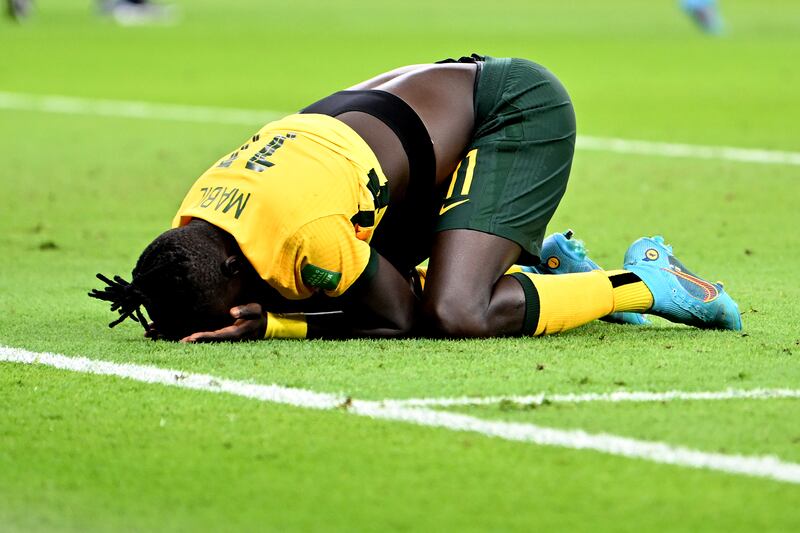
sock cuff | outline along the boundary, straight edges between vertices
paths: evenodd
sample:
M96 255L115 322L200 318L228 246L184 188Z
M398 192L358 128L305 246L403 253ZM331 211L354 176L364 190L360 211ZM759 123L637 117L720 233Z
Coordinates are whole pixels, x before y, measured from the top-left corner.
M623 270L616 270L607 272L610 283L611 281L614 299L614 312L645 312L651 308L653 303L653 297L646 285L639 276L634 273Z
M632 272L624 270L614 270L610 271L605 271L612 285L612 288L615 288L633 283L637 283L642 281L639 276Z
M525 312L522 330L522 334L527 335L534 335L537 329L540 317L540 301L539 294L531 278L521 272L516 272L509 275L520 283L524 292L525 298Z

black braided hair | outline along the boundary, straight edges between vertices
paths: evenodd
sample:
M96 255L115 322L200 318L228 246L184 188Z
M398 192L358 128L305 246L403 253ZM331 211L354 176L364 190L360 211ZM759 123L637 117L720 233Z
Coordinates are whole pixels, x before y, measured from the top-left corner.
M129 318L143 325L146 331L149 331L149 326L141 310L141 306L144 304L145 296L138 287L118 276L114 276L113 281L102 274L98 273L96 277L107 284L107 287L101 290L93 289L88 295L94 298L111 302L111 311L118 311L121 317L109 323L109 327L112 328L122 322L127 318Z
M148 331L149 327L141 308L144 307L157 329L160 336L170 339L178 339L191 333L220 327L220 318L227 315L225 296L231 276L225 271L224 232L209 224L201 221L194 221L189 225L169 230L159 236L142 252L132 273L132 281L128 282L119 276L114 276L113 280L101 274L96 276L108 286L101 290L94 289L89 293L91 297L111 302L111 310L119 313L119 318L109 324L111 328L129 318L139 323Z

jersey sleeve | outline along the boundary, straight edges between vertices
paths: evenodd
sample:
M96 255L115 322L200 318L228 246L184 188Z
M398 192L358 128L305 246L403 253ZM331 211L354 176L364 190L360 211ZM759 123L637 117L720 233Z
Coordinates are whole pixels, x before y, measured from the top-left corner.
M377 268L377 256L373 251L369 244L357 238L353 224L344 215L330 215L305 224L290 238L284 244L274 276L266 281L275 288L285 297L291 299L303 299L320 292L332 297L340 296L358 281L371 277Z

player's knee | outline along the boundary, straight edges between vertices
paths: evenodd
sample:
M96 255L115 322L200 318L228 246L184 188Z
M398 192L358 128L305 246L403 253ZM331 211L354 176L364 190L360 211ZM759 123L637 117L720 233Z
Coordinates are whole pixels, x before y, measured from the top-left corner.
M410 335L415 326L415 318L413 308L410 308L397 313L392 320L393 325L392 332L390 336L395 337L405 337Z
M450 297L446 298L429 299L423 302L423 312L427 327L437 334L447 337L461 338L476 337L484 337L489 334L485 315L487 310L481 309L467 298Z

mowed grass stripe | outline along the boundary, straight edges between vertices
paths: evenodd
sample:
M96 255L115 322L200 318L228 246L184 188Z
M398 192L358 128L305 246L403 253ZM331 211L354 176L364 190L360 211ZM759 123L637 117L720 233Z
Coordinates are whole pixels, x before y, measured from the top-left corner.
M255 127L285 115L286 112L271 110L255 110L231 108L169 104L135 101L78 98L58 95L40 95L6 92L0 92L0 109L55 113L188 122L251 125ZM582 135L577 138L577 149L625 154L662 156L662 157L719 160L759 164L800 165L800 152L795 152L725 146L714 146L599 137Z
M219 393L226 393L261 401L321 410L340 408L357 415L377 419L405 422L425 426L479 434L514 441L581 450L589 450L620 456L679 466L704 469L800 484L800 464L785 462L773 456L748 456L711 453L663 443L644 441L602 433L593 434L580 430L565 430L543 427L527 423L491 421L466 415L423 408L411 408L374 401L353 400L349 397L275 385L263 385L229 380L209 375L185 373L181 371L150 366L117 363L51 353L39 353L15 348L0 346L0 362L43 365L69 371L100 375L115 376L142 382Z

